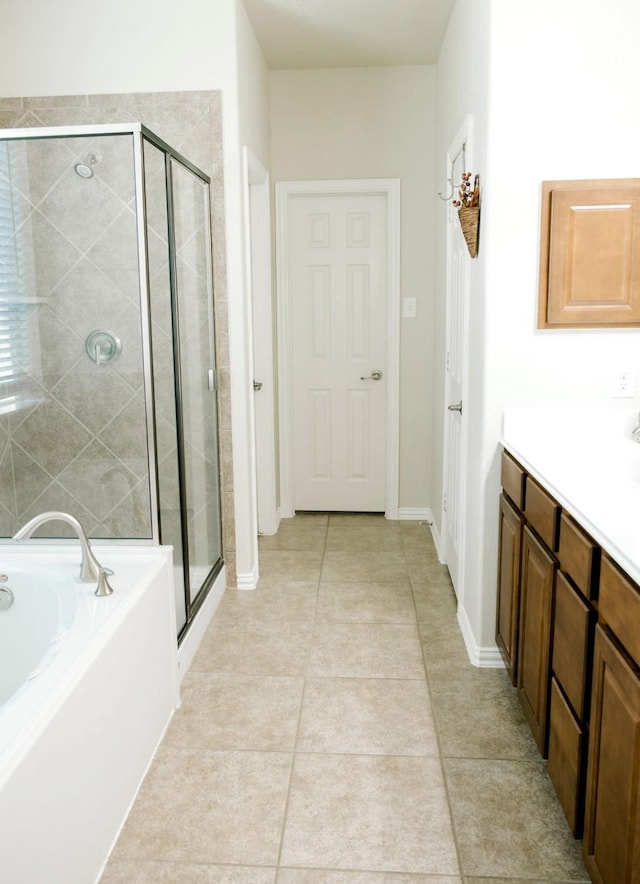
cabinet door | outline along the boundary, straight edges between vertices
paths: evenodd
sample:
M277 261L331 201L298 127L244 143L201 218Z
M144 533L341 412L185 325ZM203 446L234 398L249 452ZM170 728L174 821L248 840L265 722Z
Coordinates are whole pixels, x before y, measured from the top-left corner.
M550 677L550 654L551 624L555 571L558 564L550 553L535 537L526 526L523 531L520 590L520 616L517 679L518 694L526 716L541 754L546 758L547 748L547 732Z
M584 849L585 863L593 881L601 884L638 884L640 877L640 681L637 671L599 625L596 629L594 657L592 709L588 766Z
M497 604L496 641L514 685L516 684L517 664L517 647L519 604L520 559L522 531L522 516L509 502L503 493L500 498L499 527L498 594Z
M551 687L549 722L548 771L571 830L575 837L580 837L582 830L583 761L584 731L575 717L570 706L563 695L556 681L552 676Z

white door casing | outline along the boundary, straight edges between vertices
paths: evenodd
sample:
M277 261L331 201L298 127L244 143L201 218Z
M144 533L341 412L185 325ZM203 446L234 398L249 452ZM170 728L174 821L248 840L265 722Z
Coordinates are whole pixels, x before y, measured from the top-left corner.
M276 184L279 384L280 393L281 515L292 515L297 509L356 510L383 510L388 518L398 518L399 396L399 182L395 180L360 180L356 181L286 182ZM384 254L375 256L374 243L379 242ZM383 374L379 381L368 377L377 370ZM380 316L371 323L371 312Z
M274 366L271 271L271 219L270 180L268 172L248 148L243 147L243 165L245 196L246 271L252 315L250 325L252 334L251 349L253 360L253 381L261 385L253 394L255 450L255 483L257 522L257 532L263 534L275 534L278 527L278 517L276 493L276 390Z
M462 523L464 508L466 464L466 439L465 398L467 389L466 358L468 335L468 306L470 257L461 231L456 209L450 199L447 211L446 341L443 488L442 515L443 558L448 567L456 596L461 597L464 578L463 569L464 533ZM447 177L451 180L456 196L462 173L471 170L472 118L468 117L452 142L447 155Z

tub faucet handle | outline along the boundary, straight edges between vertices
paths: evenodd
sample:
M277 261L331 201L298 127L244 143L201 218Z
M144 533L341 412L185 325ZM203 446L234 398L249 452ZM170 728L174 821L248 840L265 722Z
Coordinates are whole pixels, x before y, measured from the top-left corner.
M113 587L109 584L108 577L114 575L114 570L100 566L99 569L98 583L94 594L99 597L109 596L114 592Z

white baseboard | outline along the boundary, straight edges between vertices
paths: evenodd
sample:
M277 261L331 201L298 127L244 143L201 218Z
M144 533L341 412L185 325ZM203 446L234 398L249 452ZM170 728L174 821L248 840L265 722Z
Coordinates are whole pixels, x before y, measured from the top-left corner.
M504 668L504 662L496 645L488 646L478 646L475 641L468 619L464 610L458 607L457 618L463 637L470 661L473 665L479 668Z
M433 519L433 515L431 509L422 507L423 508L398 508L398 520L424 521L431 522Z
M245 574L237 574L236 587L239 590L253 590L257 587L259 575L256 569Z
M442 545L442 539L435 521L432 521L430 528L435 547L440 563L445 564Z
M223 566L206 597L200 609L196 615L178 649L178 679L180 684L192 663L203 636L223 596L226 586L226 570Z

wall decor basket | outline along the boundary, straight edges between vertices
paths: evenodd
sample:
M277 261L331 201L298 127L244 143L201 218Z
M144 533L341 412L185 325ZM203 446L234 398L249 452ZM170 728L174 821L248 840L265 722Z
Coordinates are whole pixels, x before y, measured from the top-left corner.
M473 259L477 256L478 248L480 209L479 205L472 207L461 207L458 211L458 215L462 231L470 255Z

